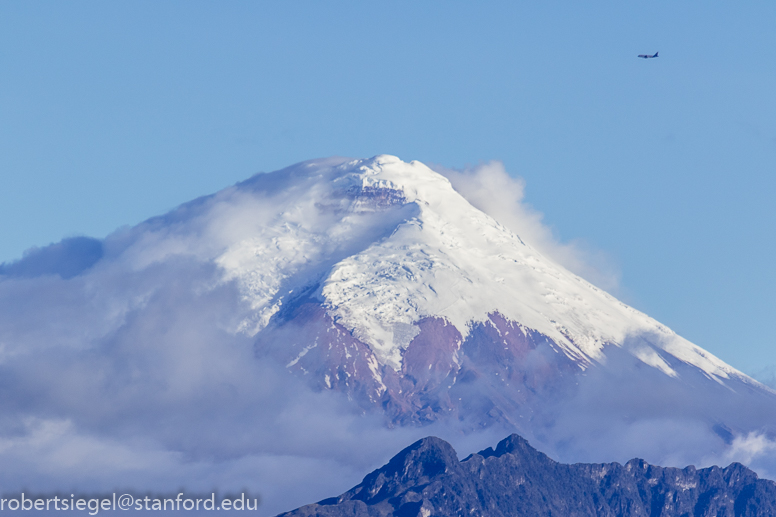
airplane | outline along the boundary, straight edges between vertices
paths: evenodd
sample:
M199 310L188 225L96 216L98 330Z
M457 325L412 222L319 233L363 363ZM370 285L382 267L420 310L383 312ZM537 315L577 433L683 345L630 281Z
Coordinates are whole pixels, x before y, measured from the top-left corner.
M647 59L651 58L655 58L659 57L658 54L658 52L657 52L653 55L641 54L636 57Z

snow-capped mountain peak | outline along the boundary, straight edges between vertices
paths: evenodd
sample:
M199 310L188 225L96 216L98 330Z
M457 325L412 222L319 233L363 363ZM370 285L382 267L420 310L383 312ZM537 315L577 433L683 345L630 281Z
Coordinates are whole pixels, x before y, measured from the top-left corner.
M254 224L253 231L228 246L216 259L228 280L237 280L254 311L251 318L243 322L242 330L257 334L283 306L301 293L312 290L333 320L370 348L378 362L399 370L403 352L420 331L417 323L428 317L444 318L465 338L473 324L486 321L496 312L527 331L536 331L550 338L583 369L595 362L605 362L605 346L621 346L633 335L651 334L651 343L632 347L632 352L638 359L672 377L677 375L666 354L693 365L717 379L740 374L728 365L541 255L517 235L466 201L445 177L417 161L406 163L393 156L382 155L366 160L314 160L268 175L259 175L237 186L232 195L248 194L259 205L272 194L272 204L263 208L261 224Z

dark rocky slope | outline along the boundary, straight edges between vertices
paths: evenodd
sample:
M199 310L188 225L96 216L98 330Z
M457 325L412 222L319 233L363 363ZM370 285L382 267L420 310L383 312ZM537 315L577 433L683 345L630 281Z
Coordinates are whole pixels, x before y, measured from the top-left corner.
M691 466L683 469L652 466L642 460L634 459L625 464L562 464L535 450L520 435L514 434L499 443L495 451L489 448L460 461L451 445L436 437L422 439L397 454L388 464L366 476L362 483L340 496L309 505L283 515L288 517L481 516L495 517L532 516L622 516L677 517L776 516L776 483L758 478L756 474L741 464L734 463L725 468L714 467L698 469Z

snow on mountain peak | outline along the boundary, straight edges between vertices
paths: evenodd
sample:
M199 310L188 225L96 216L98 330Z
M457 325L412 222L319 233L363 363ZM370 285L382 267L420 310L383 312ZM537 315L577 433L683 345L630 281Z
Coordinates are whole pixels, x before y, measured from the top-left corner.
M251 232L231 243L216 259L228 280L237 280L254 313L243 323L241 330L257 334L284 304L303 294L317 297L334 320L371 348L379 362L399 370L403 352L419 331L418 322L430 316L447 319L465 337L474 323L486 321L493 312L552 338L583 369L595 361L604 362L606 345L623 345L629 336L648 333L656 337L659 348L647 345L633 348L637 358L671 376L677 375L665 357L666 353L698 367L717 379L739 374L736 370L543 256L513 232L467 202L445 177L417 161L407 163L387 154L364 160L330 159L305 162L276 173L258 175L234 188L231 195L246 194L263 209Z

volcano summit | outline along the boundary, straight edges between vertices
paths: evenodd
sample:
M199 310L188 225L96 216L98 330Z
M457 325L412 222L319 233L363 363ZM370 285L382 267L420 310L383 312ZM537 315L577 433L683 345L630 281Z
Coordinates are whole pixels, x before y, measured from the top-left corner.
M632 357L645 374L666 382L707 384L709 389L752 391L770 397L768 390L646 315L626 305L543 256L521 237L473 206L444 177L418 162L407 163L385 154L368 160L307 162L273 174L257 176L222 195L262 195L266 192L283 192L280 202L249 237L237 240L215 258L227 277L236 281L252 312L239 327L257 338L257 355L273 357L287 368L307 376L316 388L343 391L365 406L383 406L395 422L424 422L454 415L482 426L499 420L523 428L538 408L567 395L590 370L608 370L611 355Z

